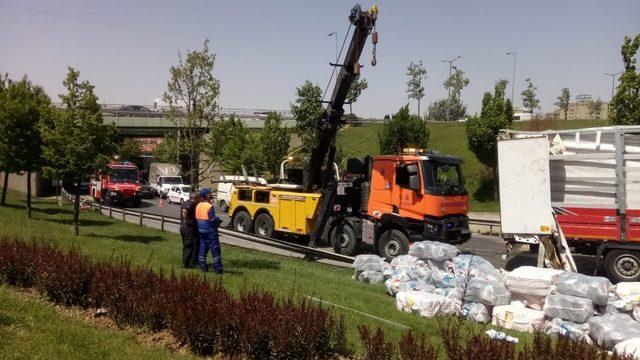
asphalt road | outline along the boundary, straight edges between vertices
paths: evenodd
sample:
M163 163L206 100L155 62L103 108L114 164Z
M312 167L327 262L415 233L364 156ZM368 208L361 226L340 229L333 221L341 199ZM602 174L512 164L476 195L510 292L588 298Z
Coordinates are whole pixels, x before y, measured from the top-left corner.
M506 250L505 243L500 237L494 236L474 235L467 243L457 246L464 252L474 253L486 259L490 262L497 268L503 268L507 270L511 270L517 267L525 265L535 266L537 261L537 254L529 251L528 245L524 245L516 246L505 259ZM173 217L179 217L180 204L170 204L164 199L160 208L158 198L153 199L144 199L141 206L138 210L148 213L162 216ZM578 255L573 256L579 271L586 274L592 275L594 268L593 257ZM217 214L223 221L223 226L230 226L230 217L225 213L220 211L216 208ZM327 245L319 246L321 248L331 248Z

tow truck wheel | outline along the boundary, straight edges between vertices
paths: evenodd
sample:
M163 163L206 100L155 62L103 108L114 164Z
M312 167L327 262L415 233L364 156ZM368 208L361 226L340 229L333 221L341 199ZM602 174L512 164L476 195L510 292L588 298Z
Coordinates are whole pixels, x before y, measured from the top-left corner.
M253 225L252 219L249 214L245 211L240 211L234 216L233 221L233 226L234 230L246 233L250 233L252 229Z
M109 192L107 192L104 198L104 201L105 205L110 206L112 205L112 200L111 196Z
M262 213L257 216L254 223L254 233L257 235L267 237L271 237L273 233L274 227L274 221L268 213Z
M640 281L640 252L632 250L613 250L604 255L604 267L609 279L615 283L625 281Z
M379 255L387 260L391 260L397 256L407 254L409 249L409 244L408 239L404 233L400 231L395 229L391 229L384 232L381 236L378 245Z
M223 212L228 212L229 208L225 200L220 200L219 205L220 210Z
M342 223L334 227L331 232L330 236L331 244L333 248L336 253L345 255L349 256L353 256L357 252L359 247L359 243L353 230L349 225Z

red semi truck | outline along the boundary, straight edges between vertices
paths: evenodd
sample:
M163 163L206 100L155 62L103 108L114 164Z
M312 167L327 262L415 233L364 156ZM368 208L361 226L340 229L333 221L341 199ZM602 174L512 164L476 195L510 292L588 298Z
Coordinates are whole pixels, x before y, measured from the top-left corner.
M105 172L99 174L97 178L92 180L89 191L95 202L103 201L106 205L111 205L115 203L123 204L130 201L134 207L140 207L141 203L141 195L140 174L136 165L129 162L112 162L107 165Z

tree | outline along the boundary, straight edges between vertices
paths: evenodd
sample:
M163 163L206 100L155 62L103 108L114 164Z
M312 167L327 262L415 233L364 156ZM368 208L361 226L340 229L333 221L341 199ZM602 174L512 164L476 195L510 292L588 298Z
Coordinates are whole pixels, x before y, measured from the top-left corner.
M42 162L41 138L39 130L39 124L44 113L50 112L51 101L42 87L32 84L25 75L20 81L10 82L4 90L0 102L0 138L3 143L0 162L4 164L5 177L8 173L27 174L27 214L31 219L31 203L32 193L31 180L33 172L40 169ZM5 197L6 186L3 191L3 198Z
M271 112L267 114L264 126L259 137L259 142L261 146L262 154L266 169L270 171L272 176L277 176L280 163L281 163L286 156L289 148L290 137L287 128L282 126L282 117L279 113Z
M120 145L117 153L121 161L132 161L136 158L141 156L143 151L142 146L138 140L130 138L125 138Z
M426 149L429 137L429 131L426 122L419 116L410 114L408 104L400 109L394 118L388 122L384 124L382 129L378 133L380 152L388 155L400 153L403 148L412 147Z
M346 99L349 103L350 112L352 115L352 104L356 102L364 90L368 89L368 84L365 78L359 78L352 82L348 93Z
M423 65L421 60L417 63L411 62L407 68L407 76L409 76L409 80L407 83L407 91L409 99L413 99L417 100L418 104L418 114L420 117L420 106L421 100L425 95L425 90L421 82L427 78L427 72Z
M214 121L218 105L217 101L219 94L219 81L213 77L215 54L211 53L208 46L209 40L205 40L202 50L188 51L185 59L178 53L178 64L170 67L170 77L163 99L171 107L165 115L174 122L178 128L179 148L179 160L183 174L194 189L198 187L201 175L205 174L213 163L201 170L200 165L200 156L209 147L208 140L204 136L205 130L210 128Z
M0 171L4 171L4 177L2 190L2 194L0 200L0 206L6 206L6 196L7 192L8 184L9 173L6 168L6 161L4 160L7 156L3 153L6 151L6 142L10 139L5 136L0 136ZM0 74L0 111L4 108L3 101L5 92L10 83L10 79L8 77L8 73L3 75ZM3 125L5 120L0 119L0 129ZM3 130L1 128L0 131L0 135Z
M561 90L561 95L557 97L558 101L553 104L557 106L558 106L559 109L564 112L564 119L566 120L568 117L568 111L570 99L570 90L566 87Z
M45 176L52 179L67 181L77 184L74 202L73 218L74 234L79 235L79 223L80 183L85 179L95 175L105 167L117 150L117 130L113 124L107 125L103 123L102 113L97 97L94 93L94 86L86 80L79 83L79 72L70 67L63 84L67 92L59 96L64 107L63 109L53 109L44 116L41 122L40 131L43 143L42 147L45 164L43 168Z
M485 92L482 103L481 115L478 117L472 117L467 120L466 129L468 147L475 155L480 162L491 169L496 180L497 180L497 137L500 130L511 127L513 112L510 100L505 98L505 90L508 82L505 80L498 80L494 88L494 95L489 92ZM494 193L497 199L497 188L495 188Z
M636 35L633 39L627 35L621 49L625 70L621 75L619 79L619 84L610 105L610 120L613 125L629 125L640 124L640 75L637 70L636 63L636 57L640 44L640 35Z
M168 134L164 137L163 141L156 145L152 153L154 157L156 162L167 163L174 163L174 164L178 162L178 152L179 148L176 134Z
M302 148L301 153L306 155L310 154L311 150L315 145L317 120L322 114L324 110L322 106L322 93L320 87L307 80L301 86L296 89L296 100L291 106L291 111L296 122L295 131L300 138L302 143Z
M243 124L241 120L232 115L227 120L223 119L217 122L218 129L226 129L226 140L220 142L215 152L219 152L218 161L222 168L225 172L235 174L242 173L243 167L249 171L257 173L264 169L264 163L262 151L263 149L260 143L260 139L258 135L249 131L249 129Z
M538 89L534 86L530 79L526 77L525 82L527 82L527 87L521 94L523 102L523 106L529 109L531 114L533 115L534 109L539 108L539 104L541 102L537 99L535 91Z
M455 70L450 77L445 80L444 87L448 89L450 94L447 104L447 114L446 121L454 121L466 116L466 106L463 105L461 101L461 90L469 84L469 79L465 77L465 72L455 67ZM457 105L457 109L453 107ZM461 115L459 112L463 110ZM453 111L457 110L457 112Z
M455 120L463 118L466 116L466 106L462 103L460 99L452 97L451 101L450 99L441 99L434 102L429 105L427 114L426 119L433 121L446 121L448 117L455 121Z
M598 98L598 99L594 101L590 101L588 105L590 117L594 119L600 119L601 117L602 102L600 98Z

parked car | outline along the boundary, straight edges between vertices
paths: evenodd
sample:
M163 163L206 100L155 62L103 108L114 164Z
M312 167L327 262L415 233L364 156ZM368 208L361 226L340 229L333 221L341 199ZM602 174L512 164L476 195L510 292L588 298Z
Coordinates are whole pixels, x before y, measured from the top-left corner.
M149 109L147 107L139 105L125 105L115 110L115 116L126 117L126 116L133 117L161 117L163 116L162 112L157 111Z
M177 203L181 203L189 199L189 196L191 192L191 186L185 185L176 185L171 187L167 195L167 200L169 204L173 202Z
M142 198L153 198L155 195L155 188L151 186L148 182L144 180L140 180L141 189L140 192Z

